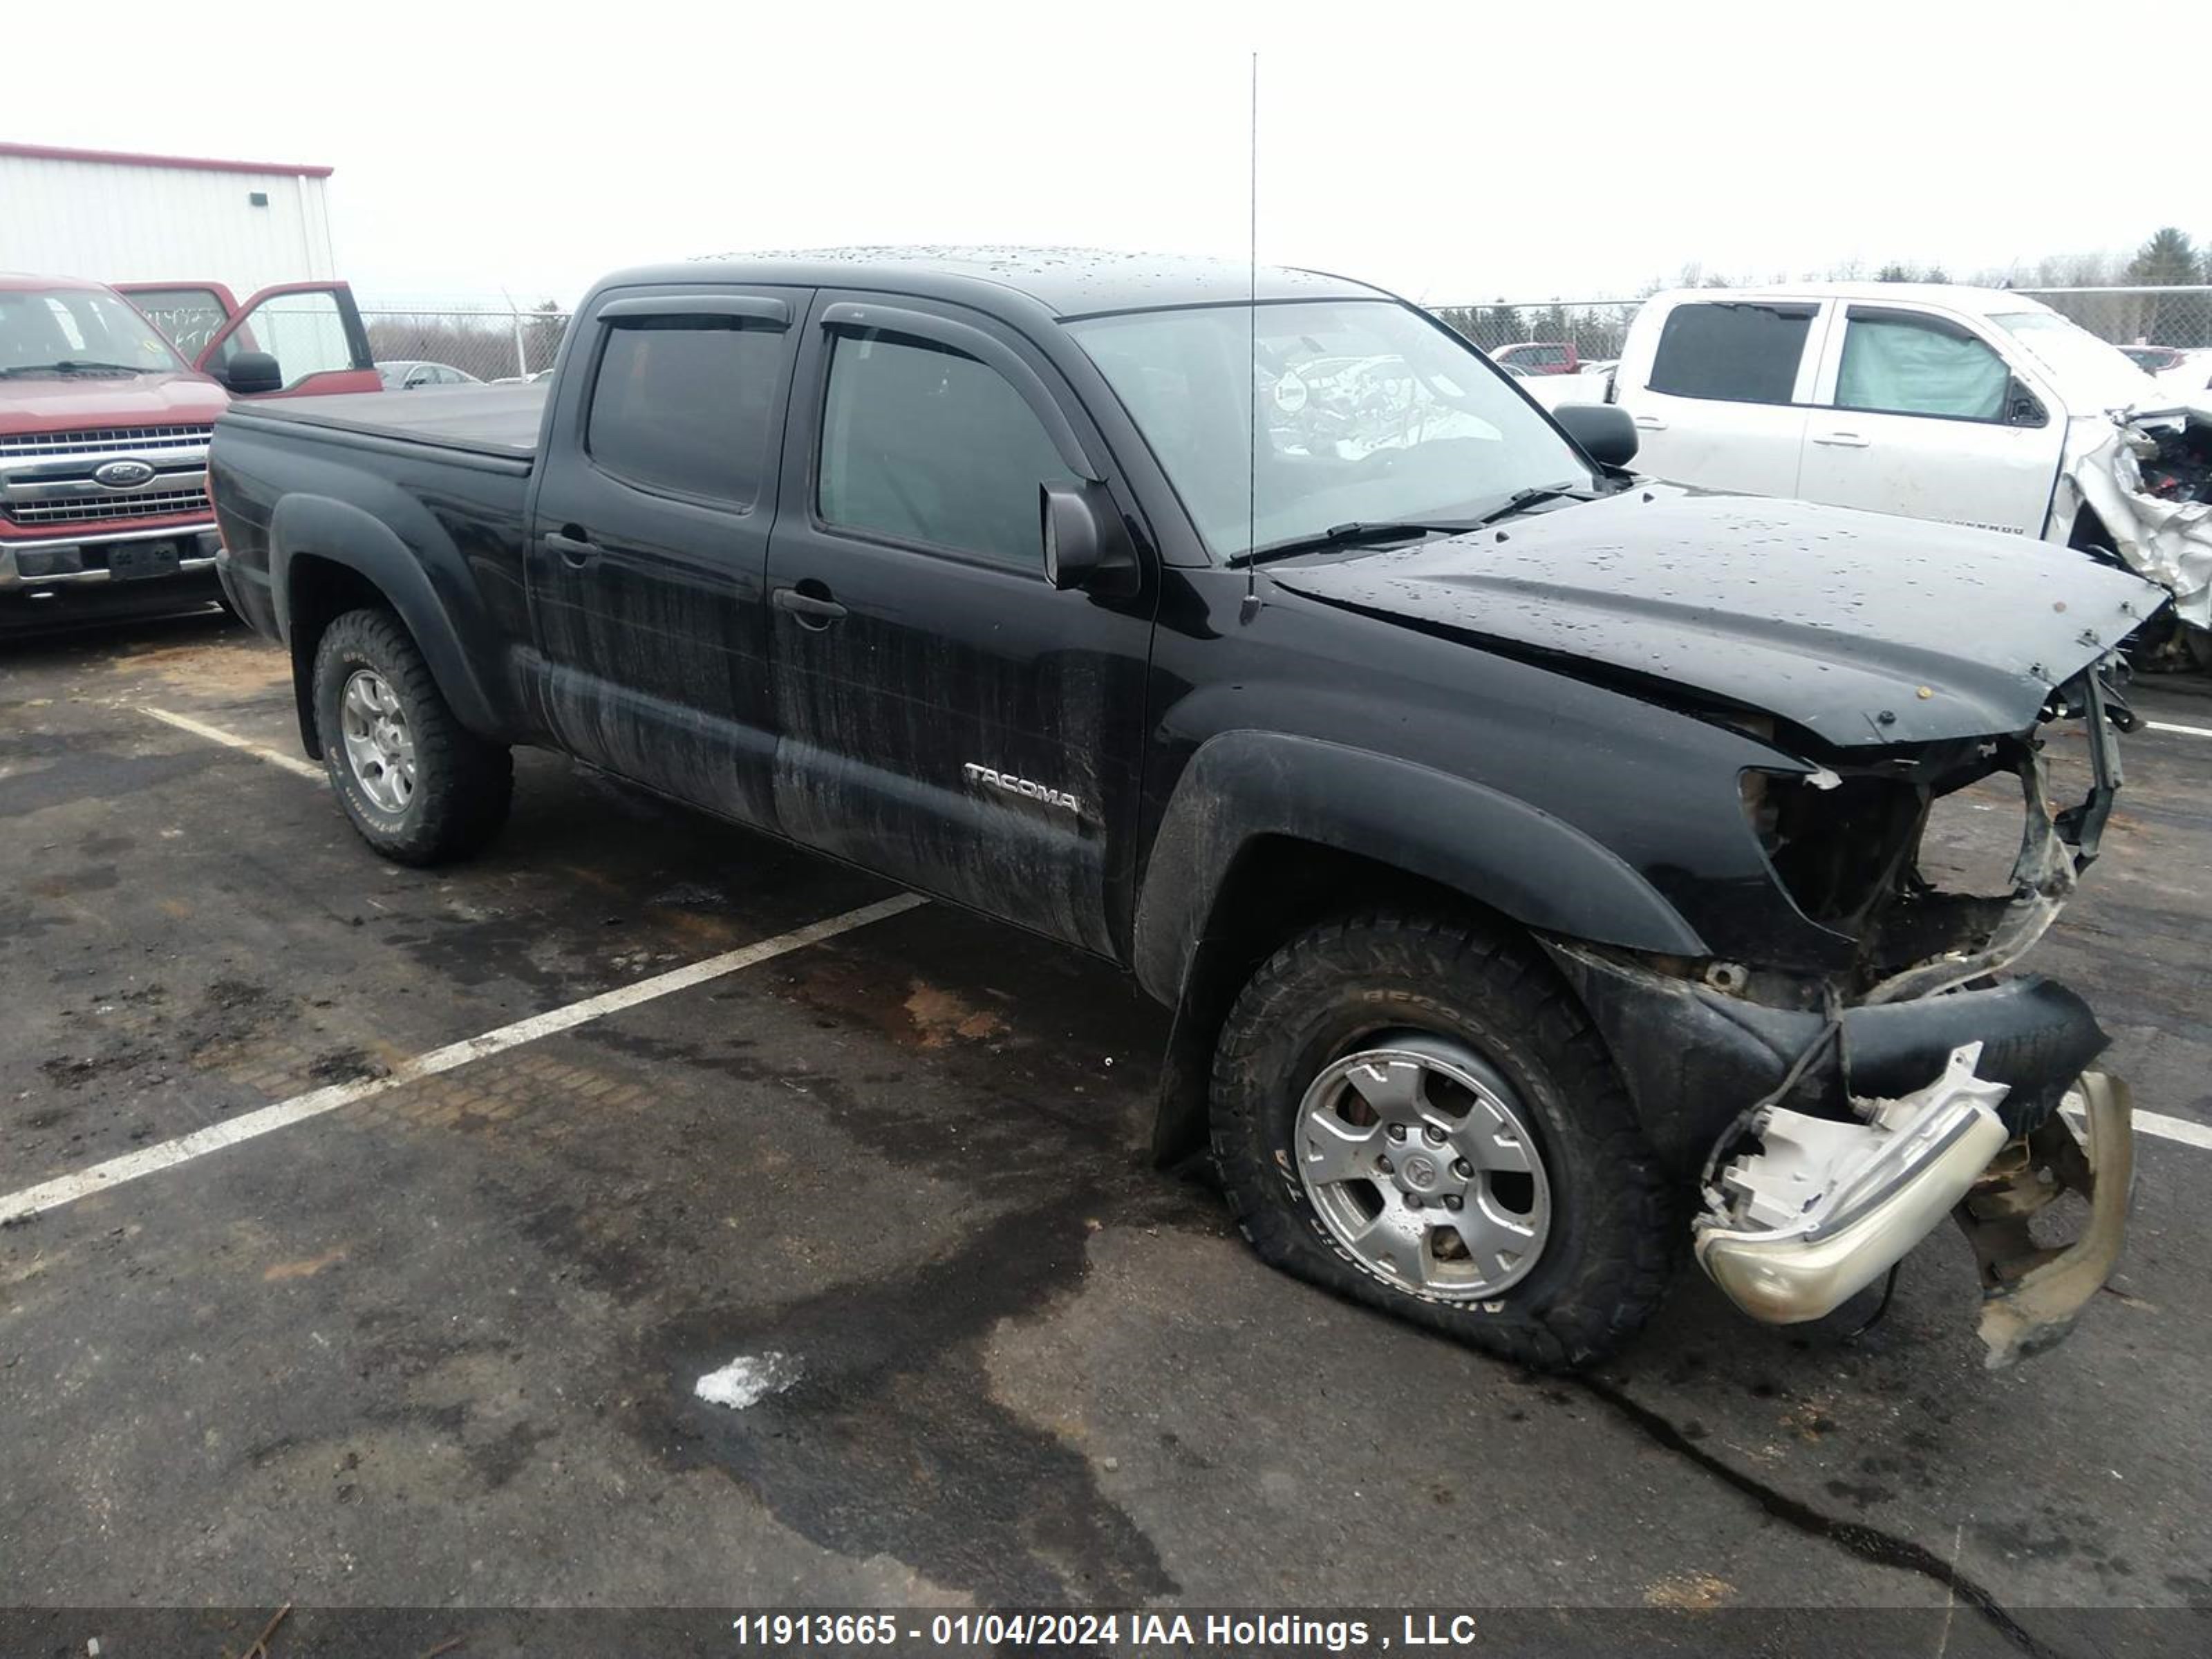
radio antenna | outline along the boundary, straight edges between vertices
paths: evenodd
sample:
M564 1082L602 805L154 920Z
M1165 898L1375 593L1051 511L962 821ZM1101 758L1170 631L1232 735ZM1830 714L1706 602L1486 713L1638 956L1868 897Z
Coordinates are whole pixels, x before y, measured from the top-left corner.
M1256 340L1257 244L1257 143L1260 54L1254 50L1250 64L1248 206L1248 509L1247 591L1241 607L1240 621L1249 623L1256 614L1259 604L1256 590L1256 461L1260 439L1257 420L1258 366Z

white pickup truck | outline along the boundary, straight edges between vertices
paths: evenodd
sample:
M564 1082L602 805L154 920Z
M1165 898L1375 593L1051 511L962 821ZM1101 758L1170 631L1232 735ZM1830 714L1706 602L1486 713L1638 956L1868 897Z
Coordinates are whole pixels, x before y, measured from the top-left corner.
M2115 349L2039 302L2015 293L1948 285L1838 283L1766 289L1662 292L1647 301L1632 323L1611 390L1640 432L1639 469L1676 482L1972 525L2094 551L2160 581L2174 594L2173 647L2212 667L2212 397L2160 386Z

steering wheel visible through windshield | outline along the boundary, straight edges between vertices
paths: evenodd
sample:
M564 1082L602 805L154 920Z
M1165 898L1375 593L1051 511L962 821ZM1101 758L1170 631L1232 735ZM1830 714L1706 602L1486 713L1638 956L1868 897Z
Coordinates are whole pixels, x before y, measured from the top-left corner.
M1090 318L1067 325L1120 398L1168 476L1211 552L1225 558L1321 537L1333 527L1357 524L1472 522L1527 489L1589 487L1589 466L1558 432L1468 345L1399 301L1346 300L1260 304L1244 305L1154 311ZM1246 459L1251 409L1256 403L1259 431Z

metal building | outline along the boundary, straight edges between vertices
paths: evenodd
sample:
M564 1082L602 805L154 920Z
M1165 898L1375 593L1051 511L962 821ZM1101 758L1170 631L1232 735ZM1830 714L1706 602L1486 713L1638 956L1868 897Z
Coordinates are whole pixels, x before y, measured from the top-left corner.
M102 151L0 141L0 269L110 282L198 278L223 282L239 294L277 283L335 277L325 193L328 166L266 163Z

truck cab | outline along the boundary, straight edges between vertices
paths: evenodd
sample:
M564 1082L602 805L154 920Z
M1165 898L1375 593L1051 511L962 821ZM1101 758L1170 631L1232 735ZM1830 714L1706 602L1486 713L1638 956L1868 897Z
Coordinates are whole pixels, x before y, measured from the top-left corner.
M284 284L253 294L243 305L221 283L185 282L115 288L82 280L0 274L0 623L46 623L82 610L167 608L188 597L212 597L217 538L205 481L212 423L234 397L281 397L373 389L379 384L358 313L343 284Z
M2212 404L2189 411L2186 398L2049 307L2016 293L1954 285L1872 283L1661 293L1646 301L1632 324L1613 382L1613 399L1629 411L1639 434L1639 465L1657 477L1692 485L1929 519L2089 550L2160 581L2173 592L2180 621L2202 632L2212 616L2212 517L2199 505L2212 495Z

